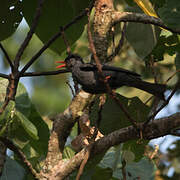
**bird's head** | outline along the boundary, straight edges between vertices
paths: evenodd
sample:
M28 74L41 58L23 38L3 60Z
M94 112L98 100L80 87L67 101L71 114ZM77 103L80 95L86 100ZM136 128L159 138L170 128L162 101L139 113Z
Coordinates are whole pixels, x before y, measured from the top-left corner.
M72 54L68 55L68 57L64 60L66 61L58 61L55 63L62 63L64 64L60 65L56 67L59 68L65 67L70 70L72 70L72 67L83 64L83 61L81 57L77 54Z

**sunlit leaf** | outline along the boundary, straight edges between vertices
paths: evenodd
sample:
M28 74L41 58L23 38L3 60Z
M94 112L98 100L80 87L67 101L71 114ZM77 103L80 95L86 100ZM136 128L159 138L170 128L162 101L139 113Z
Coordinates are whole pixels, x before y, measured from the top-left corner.
M172 28L179 29L180 27L180 20L179 22L180 16L180 5L179 0L166 0L166 4L161 8L158 10L160 17L166 25Z
M37 28L36 30L36 34L44 44L46 42L54 35L59 31L61 27L67 24L72 21L73 18L79 14L79 12L88 6L89 1L82 1L79 3L75 2L71 0L60 0L62 1L56 0L52 2L51 0L46 0L43 6L42 14ZM83 31L85 23L87 22L87 17L86 17L79 21L78 21L73 25L65 32L67 40L68 40L71 45L79 38ZM21 3L23 4L23 14L29 26L32 24L33 19L36 7L37 7L37 2L36 0L28 1L30 0L25 0ZM65 48L64 42L62 38L58 38L53 44L50 48L60 54L64 51L66 47Z
M17 111L15 112L18 119L21 123L22 126L27 133L34 139L38 140L38 132L36 128L31 122L32 121L29 121L27 117L22 114L21 112Z
M16 161L12 159L7 156L6 159L6 161L3 169L2 176L1 175L0 180L21 180L23 179L25 175L25 171L23 167L19 165Z

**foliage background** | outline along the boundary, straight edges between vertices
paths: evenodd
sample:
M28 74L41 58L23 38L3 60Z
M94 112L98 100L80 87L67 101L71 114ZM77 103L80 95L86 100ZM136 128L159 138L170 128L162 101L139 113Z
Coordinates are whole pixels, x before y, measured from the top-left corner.
M72 81L69 75L63 75L27 78L22 78L22 82L26 85L27 92L21 84L19 88L20 105L24 101L26 107L16 107L21 114L17 115L19 119L25 119L22 114L29 108L28 118L35 116L39 118L42 123L33 122L29 125L23 122L21 125L14 127L15 132L11 134L14 143L21 147L30 160L38 169L38 164L45 154L44 148L48 144L39 144L48 139L48 128L43 122L44 119L50 128L52 124L49 118L53 115L64 111L68 106L71 100L72 96L66 81ZM155 67L160 82L165 82L175 71L179 69L180 37L167 31L158 29L153 29L151 25L144 25L132 23L127 26L126 40L119 56L114 59L113 64L140 73L144 80L153 81L152 70L149 61L153 54L154 60L159 61L157 67ZM139 177L143 179L153 179L157 172L163 176L163 179L176 179L180 177L179 165L180 165L179 153L180 144L177 138L173 145L168 148L165 152L160 151L154 162L150 162L142 156L143 151L148 142L143 142L138 150L133 150L133 146L136 146L137 142L129 142L131 146L125 145L111 148L103 159L96 168L85 172L84 179L88 178L96 179L103 174L103 179L110 179L122 178L120 171L122 169L123 159L125 159L127 164L126 169L130 172L129 179ZM4 47L8 52L9 55L13 60L20 45L29 29L28 24L32 24L32 12L36 6L36 1L23 0L22 2L14 0L10 2L1 1L0 28L0 39ZM44 13L37 30L21 59L22 66L26 63L49 38L52 35L57 31L59 27L65 25L73 16L78 14L83 8L87 6L88 2L78 0L75 4L72 0L61 1L57 0L53 2L47 1L43 8ZM55 61L65 58L64 48L65 49L62 39L58 39L51 48L45 51L31 68L30 71L46 71L55 70ZM151 0L157 13L167 25L173 28L180 28L180 4L178 0L167 1L163 0L157 1ZM82 31L87 21L85 17L80 23L68 29L66 36L71 44L73 44L73 52L77 53L88 60L90 52L88 46L86 30ZM133 105L138 103L139 112L134 116L138 117L141 112L146 112L146 107L141 101L136 99L135 94L144 102L149 96L148 94L136 89L128 88L124 87L118 90L120 94L129 98L128 101ZM22 179L24 172L23 167L17 164L18 158L14 157L17 161L13 161L8 156L4 172L10 172L14 175L18 171L17 179ZM137 12L142 11L130 0L124 1L115 0L117 10L123 10ZM122 114L114 114L110 113L115 107L111 102L107 102L111 105L106 104L103 114L108 120L108 114L116 122L117 118ZM0 51L1 60L0 69L1 72L9 72L9 67L2 52ZM106 133L109 132L108 126L113 131L117 123L110 123L106 119L101 129ZM176 83L179 77L178 73L168 84L170 88ZM10 12L3 10L3 7L15 7ZM168 178L168 170L173 168L173 173ZM120 38L117 26L116 39ZM146 153L150 153L154 147L150 147ZM36 133L34 129L34 125L38 132L39 140ZM142 171L135 168L147 167ZM47 134L39 131L41 129L46 130ZM177 108L176 112L179 111L179 103L176 104ZM122 122L121 127L129 125ZM0 179L6 179L5 173ZM25 19L22 20L21 10ZM26 136L20 139L22 133ZM10 22L2 23L6 20L10 20ZM121 97L125 102L128 99ZM176 98L180 99L177 93ZM13 103L8 106L15 106ZM27 130L31 126L32 130ZM15 168L10 168L12 164ZM16 132L21 129L19 134ZM24 127L23 131L20 126ZM72 133L76 134L76 130ZM72 152L71 148L68 152ZM157 166L153 166L155 162ZM11 179L10 175L7 179ZM65 155L66 159L69 156ZM164 112L170 114L171 112ZM29 135L31 139L29 142Z

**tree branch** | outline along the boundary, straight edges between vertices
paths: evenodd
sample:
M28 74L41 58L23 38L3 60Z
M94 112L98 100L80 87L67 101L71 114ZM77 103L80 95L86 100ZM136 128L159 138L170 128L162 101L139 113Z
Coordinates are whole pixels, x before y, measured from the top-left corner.
M83 17L86 15L87 11L88 10L85 10L76 17L69 23L60 29L60 31L56 33L53 37L50 38L48 42L44 44L44 45L30 60L23 68L20 73L20 76L22 76L22 75L36 60L53 42L59 37L62 35L62 28L64 32L65 30L69 29L68 28L78 21Z
M28 160L23 152L18 148L9 140L7 138L1 137L0 136L0 141L1 141L11 150L16 154L17 154L17 155L24 163L30 172L34 177L36 179L38 179L39 175L38 174L32 166L30 162Z
M11 68L11 71L13 69L13 65L11 60L7 52L4 48L2 44L0 42L0 47L3 52L5 56L7 61Z
M113 132L108 135L103 137L95 142L92 149L90 158L94 158L94 156L101 153L106 151L107 150L111 147L130 140L134 140L140 138L139 135L136 130L133 126L128 126L130 127L123 128L119 130ZM144 133L143 131L143 138L148 140L164 136L170 134L172 129L176 128L180 126L180 113L176 113L168 117L157 119L147 125L147 126ZM52 174L49 176L54 180L62 179L67 176L80 165L83 160L86 153L86 148L77 153L73 158L69 160L64 162L60 161L52 170ZM143 125L142 122L141 125Z
M51 171L52 167L53 167L58 164L61 159L62 161L62 155L64 148L65 143L68 136L69 136L71 129L79 116L81 116L81 112L88 106L93 99L94 97L93 95L85 92L81 90L74 98L68 108L62 113L56 116L53 120L54 121L53 126L53 130L52 130L49 142L48 148L48 152L47 157L45 162L46 166L45 168L44 166L44 171L45 173L49 171Z
M9 79L9 76L5 74L1 73L0 72L0 77L7 79Z
M52 75L56 75L64 73L66 73L71 72L69 70L65 69L63 70L52 71L42 72L29 72L25 73L20 77L24 77L39 76L45 76Z
M121 39L120 39L118 44L117 47L116 47L114 52L109 56L108 55L107 62L111 61L117 54L118 54L122 47L124 42L125 36L126 27L126 23L124 23L124 24L121 35Z
M114 11L112 14L112 24L113 26L118 23L123 22L132 22L148 24L152 24L158 26L159 26L172 32L172 33L176 33L180 34L180 30L176 29L173 29L166 26L160 18L152 17L154 16L149 16L145 14L138 13L126 12L122 12Z

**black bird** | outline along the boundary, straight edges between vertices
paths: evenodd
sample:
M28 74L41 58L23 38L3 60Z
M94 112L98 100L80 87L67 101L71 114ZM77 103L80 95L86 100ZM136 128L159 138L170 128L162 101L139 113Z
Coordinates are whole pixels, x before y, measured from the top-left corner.
M75 54L71 54L64 60L66 61L59 61L56 63L66 63L64 64L56 67L58 68L65 67L70 71L72 72L72 75L75 80L81 85L83 90L89 93L96 94L103 93L107 93L107 87L103 81L101 79L96 64L86 63L84 63L82 59L79 55ZM149 82L142 81L140 75L134 72L124 69L107 65L103 65L102 68L103 75L106 79L111 89L116 89L122 86L125 86L134 87L145 91L164 100L164 93L166 89L166 86L162 84L149 83Z

